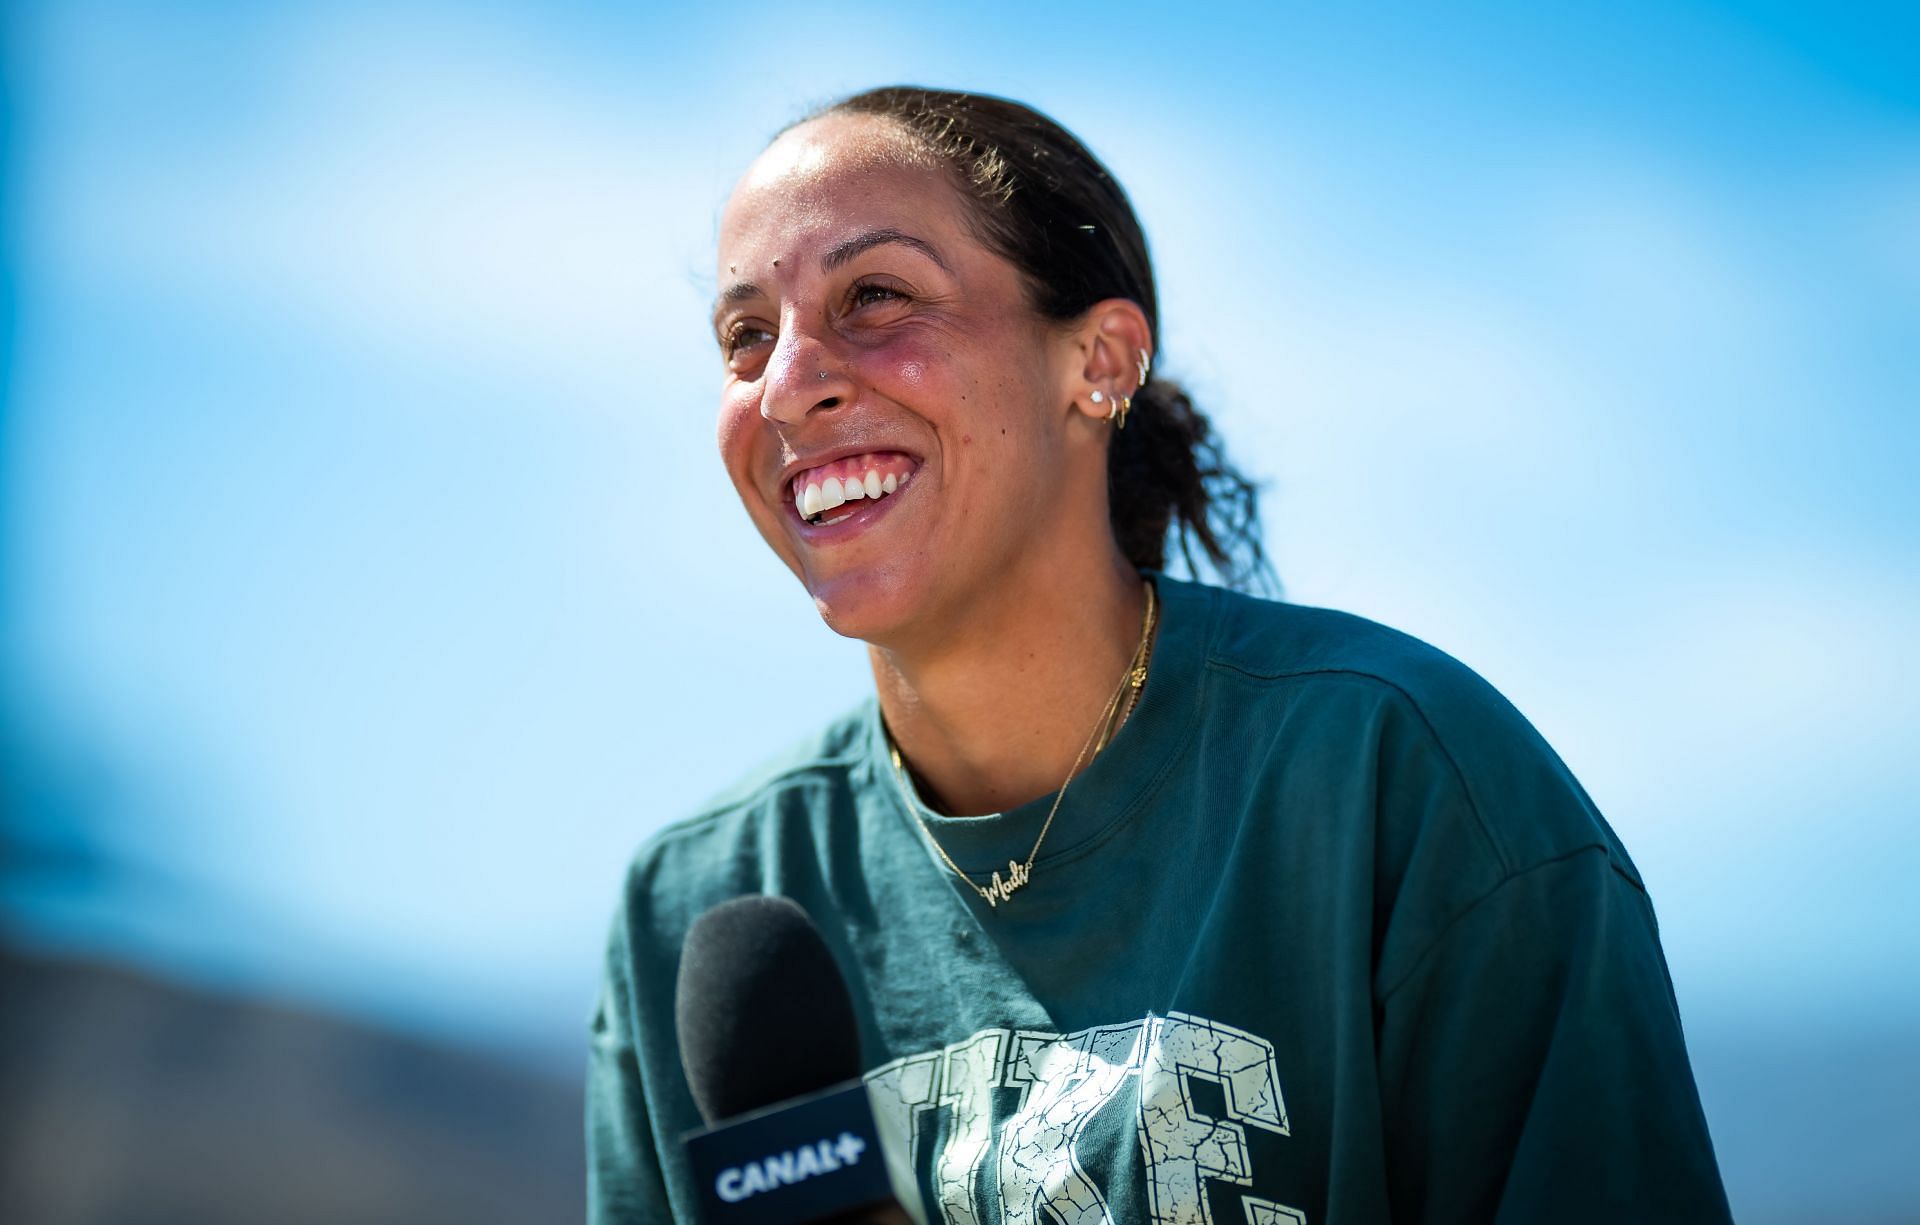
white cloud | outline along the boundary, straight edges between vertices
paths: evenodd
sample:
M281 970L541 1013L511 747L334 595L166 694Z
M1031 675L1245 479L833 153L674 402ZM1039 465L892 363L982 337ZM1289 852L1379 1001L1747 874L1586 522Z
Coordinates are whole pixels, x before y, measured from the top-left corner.
M632 100L569 81L567 64L443 26L334 15L287 39L285 74L271 93L232 100L272 111L218 126L198 152L175 145L128 158L123 136L49 151L28 165L26 218L29 271L110 294L275 315L324 339L365 349L486 366L502 361L547 368L564 380L630 385L643 352L702 337L698 266L706 251L719 179L690 184L682 168L698 160L658 117L636 115Z

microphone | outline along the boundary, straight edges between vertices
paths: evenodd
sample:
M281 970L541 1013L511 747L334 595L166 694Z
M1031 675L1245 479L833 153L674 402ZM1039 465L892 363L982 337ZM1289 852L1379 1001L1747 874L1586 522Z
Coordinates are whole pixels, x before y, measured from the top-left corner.
M748 895L720 904L698 917L686 935L677 979L675 1012L682 1063L693 1098L708 1126L683 1137L705 1220L711 1225L828 1225L923 1225L924 1219L902 1123L875 1116L862 1073L857 1021L845 981L817 928L799 904L782 897Z

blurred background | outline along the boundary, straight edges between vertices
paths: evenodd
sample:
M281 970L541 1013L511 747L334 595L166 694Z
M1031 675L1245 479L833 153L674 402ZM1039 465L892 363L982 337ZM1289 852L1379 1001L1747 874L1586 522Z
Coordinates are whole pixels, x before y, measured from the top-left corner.
M0 1217L10 1224L576 1220L581 1210L580 1083L604 937L625 862L641 839L869 688L861 650L829 634L735 506L710 437L720 366L705 325L716 214L732 179L782 123L846 90L903 80L1012 94L1054 114L1108 160L1142 212L1163 282L1164 371L1188 380L1245 467L1267 481L1264 522L1288 599L1353 611L1424 637L1482 672L1543 730L1624 838L1653 890L1699 1082L1737 1217L1747 1223L1920 1221L1920 752L1920 381L1920 27L1910 6L1628 3L1603 6L822 6L123 4L68 0L7 7L4 95L4 809L0 819Z

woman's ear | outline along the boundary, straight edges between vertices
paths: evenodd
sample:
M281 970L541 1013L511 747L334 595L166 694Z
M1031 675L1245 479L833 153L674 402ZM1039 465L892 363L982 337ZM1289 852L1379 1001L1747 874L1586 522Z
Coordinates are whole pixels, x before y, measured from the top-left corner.
M1151 330L1141 306L1129 299L1115 298L1100 301L1089 308L1073 332L1081 361L1070 391L1074 409L1099 420L1123 420L1121 413L1144 382L1152 356Z

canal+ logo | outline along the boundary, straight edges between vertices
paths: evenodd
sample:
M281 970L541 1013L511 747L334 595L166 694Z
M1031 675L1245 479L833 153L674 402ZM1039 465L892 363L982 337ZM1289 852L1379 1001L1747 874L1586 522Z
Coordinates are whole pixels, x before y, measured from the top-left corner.
M857 1135L843 1131L834 1141L825 1139L752 1162L723 1169L716 1178L716 1190L721 1199L729 1203L738 1203L752 1196L857 1164L868 1145Z

